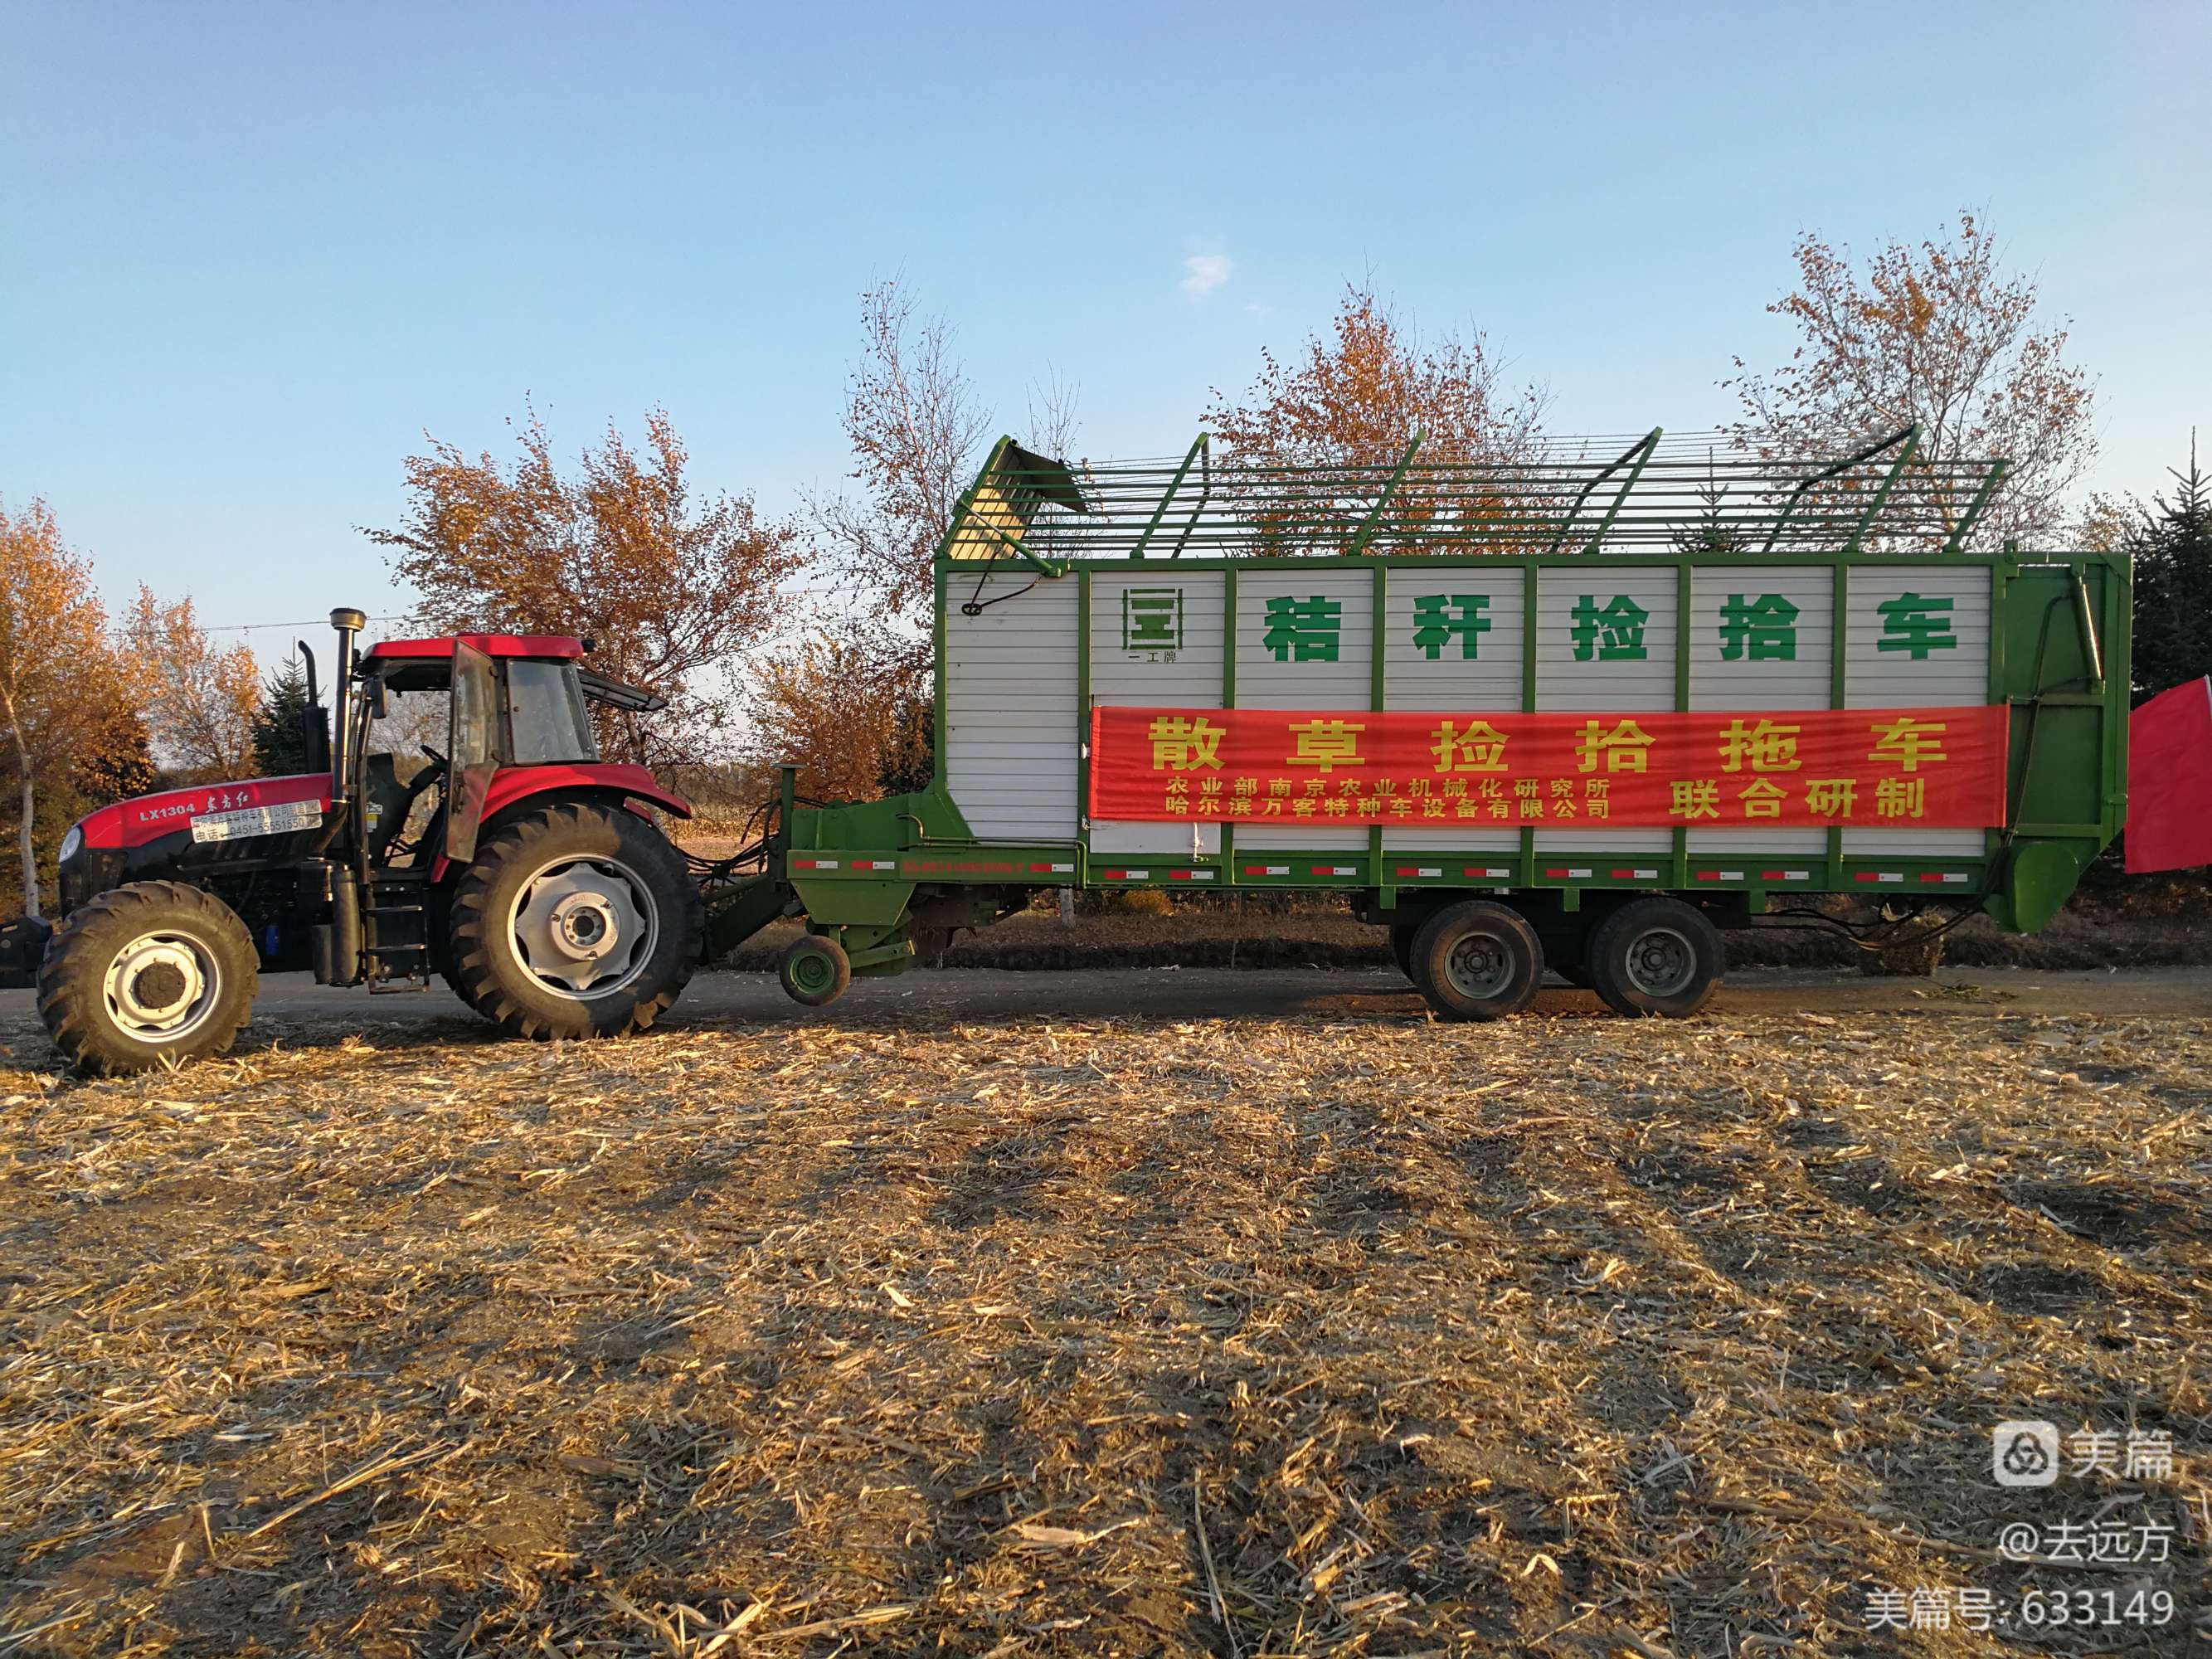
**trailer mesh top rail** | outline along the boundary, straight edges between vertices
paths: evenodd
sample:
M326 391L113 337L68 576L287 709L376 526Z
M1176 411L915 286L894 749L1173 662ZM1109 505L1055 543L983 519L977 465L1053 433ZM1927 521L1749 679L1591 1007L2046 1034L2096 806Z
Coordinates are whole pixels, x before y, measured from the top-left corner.
M944 548L951 557L990 560L1017 556L1047 568L1079 559L1336 556L1674 552L1792 555L1841 550L1929 554L1960 552L2003 478L2002 460L1930 461L1919 453L1919 428L1910 426L1836 458L1783 459L1747 450L1729 433L1547 439L1510 463L1465 463L1437 456L1417 434L1395 458L1367 465L1261 465L1216 456L1204 434L1180 458L1062 464L1002 439L982 477L963 499Z

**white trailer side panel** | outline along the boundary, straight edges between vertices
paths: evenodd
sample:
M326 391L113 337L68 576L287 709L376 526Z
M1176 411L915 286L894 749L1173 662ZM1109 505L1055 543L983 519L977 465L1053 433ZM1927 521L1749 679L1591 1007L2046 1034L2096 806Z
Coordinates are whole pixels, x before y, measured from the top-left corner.
M1077 835L1078 780L1081 740L1078 691L1078 582L1074 577L1038 580L1026 567L989 574L978 596L973 576L956 574L945 596L945 752L942 764L952 798L976 836L994 839L1072 841ZM985 607L971 617L962 605L978 599Z
M1255 571L1238 574L1236 704L1241 708L1355 712L1372 708L1371 642L1374 570L1319 568L1312 571ZM1365 850L1370 838L1365 827L1322 828L1285 816L1240 821L1237 834L1239 849Z
M1855 565L1850 570L1846 630L1846 708L1985 704L1990 701L1990 574L1986 567L1947 568L1918 563ZM1843 851L1851 856L1980 857L1986 845L1985 831L1970 829L1867 828L1856 823L1843 830ZM1855 815L1863 819L1871 804L1861 802Z
M1831 568L1778 564L1768 566L1705 568L1693 572L1691 604L1690 708L1745 714L1829 708L1832 696L1834 579ZM1752 829L1690 828L1685 847L1692 853L1769 853L1825 857L1828 832L1822 827ZM1747 776L1723 785L1725 792L1753 781Z
M1218 572L1179 571L1172 562L1163 562L1156 573L1097 574L1091 582L1090 673L1092 702L1102 706L1219 707L1224 689L1224 582ZM1212 854L1219 852L1219 824L1092 820L1088 843L1093 854Z
M1523 598L1526 574L1521 568L1471 563L1427 568L1400 567L1388 571L1385 601L1385 708L1395 710L1518 712L1522 707L1524 654ZM1496 827L1487 817L1473 823L1455 819L1436 828L1385 825L1383 848L1514 851L1520 846L1518 829Z
M1626 714L1668 711L1675 708L1676 577L1673 568L1624 568L1593 558L1585 567L1549 568L1539 573L1538 591L1536 707L1539 710ZM1662 828L1620 828L1600 825L1595 829L1537 829L1534 846L1540 852L1671 852L1673 831Z

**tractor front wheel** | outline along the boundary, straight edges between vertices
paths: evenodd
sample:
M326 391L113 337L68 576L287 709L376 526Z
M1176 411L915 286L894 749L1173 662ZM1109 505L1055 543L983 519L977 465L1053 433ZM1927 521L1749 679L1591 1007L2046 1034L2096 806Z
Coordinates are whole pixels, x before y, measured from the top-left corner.
M181 883L153 881L131 884L100 895L70 914L48 942L38 976L38 1010L52 1039L79 1072L117 1075L226 1053L248 1019L258 986L258 955L242 921L222 899Z
M539 808L487 836L452 893L447 977L465 1003L514 1035L540 1040L621 1035L644 1030L674 1002L696 967L704 927L702 901L679 854L652 824L632 811L592 802L568 802Z

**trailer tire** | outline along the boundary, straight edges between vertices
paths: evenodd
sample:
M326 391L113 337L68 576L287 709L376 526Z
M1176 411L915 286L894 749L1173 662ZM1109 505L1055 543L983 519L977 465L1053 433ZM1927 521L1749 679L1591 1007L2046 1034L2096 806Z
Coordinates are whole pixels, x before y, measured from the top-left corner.
M121 1075L226 1053L248 1019L258 988L258 954L242 920L218 897L183 883L149 880L104 892L70 913L48 941L38 975L38 1008L49 1034L76 1070L87 1075Z
M674 1002L696 968L704 930L703 904L681 856L651 823L623 807L574 800L538 808L506 823L484 839L453 890L449 916L448 981L465 1004L513 1035L538 1040L624 1035L647 1029Z
M1437 1014L1449 1019L1492 1020L1519 1013L1533 1000L1545 969L1539 936L1526 919L1510 907L1491 900L1468 900L1440 909L1420 927L1412 943L1409 975Z
M836 1000L849 986L853 972L848 954L837 942L821 935L806 934L793 941L780 956L777 965L778 981L791 999L806 1006L821 1006Z
M1623 1015L1685 1017L1701 1008L1720 981L1724 964L1724 951L1718 931L1701 911L1677 898L1650 896L1632 901L1609 915L1592 935L1589 959L1590 986L1608 1006Z

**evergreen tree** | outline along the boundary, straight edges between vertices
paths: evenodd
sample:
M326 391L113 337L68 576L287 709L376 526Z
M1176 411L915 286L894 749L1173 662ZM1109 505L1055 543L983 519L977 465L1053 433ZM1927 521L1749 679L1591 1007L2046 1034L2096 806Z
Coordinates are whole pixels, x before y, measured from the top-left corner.
M1707 483L1695 493L1700 507L1697 520L1679 529L1671 538L1674 550L1686 555L1747 551L1748 543L1737 523L1724 514L1723 507L1729 489L1717 481L1713 453L1709 447Z
M2134 693L2138 703L2178 684L2212 673L2212 478L2199 470L2193 433L2188 471L2169 469L2179 489L2158 498L2128 541L2135 559Z
M319 757L310 754L304 721L309 707L307 678L303 663L296 653L287 655L264 683L261 701L252 723L252 742L256 765L262 776L298 775L312 769Z

